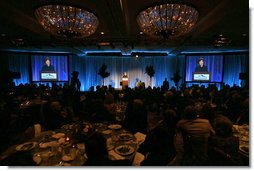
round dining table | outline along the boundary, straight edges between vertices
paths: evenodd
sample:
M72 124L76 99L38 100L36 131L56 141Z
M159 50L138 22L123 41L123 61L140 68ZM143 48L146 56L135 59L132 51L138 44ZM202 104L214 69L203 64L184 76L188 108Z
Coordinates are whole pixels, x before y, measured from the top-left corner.
M123 129L121 125L117 124L95 123L81 122L83 123L75 124L65 125L61 127L61 129L49 131L42 132L41 135L27 141L21 144L13 145L0 155L0 161L5 159L19 152L25 152L29 154L31 158L37 166L80 166L85 165L87 158L85 151L85 143L91 133L96 132L102 133L105 138L107 142L107 147L110 160L122 160L127 159L132 162L134 158L137 151L139 145L145 140L145 136L139 133L135 135ZM15 166L15 161L13 161L13 162Z

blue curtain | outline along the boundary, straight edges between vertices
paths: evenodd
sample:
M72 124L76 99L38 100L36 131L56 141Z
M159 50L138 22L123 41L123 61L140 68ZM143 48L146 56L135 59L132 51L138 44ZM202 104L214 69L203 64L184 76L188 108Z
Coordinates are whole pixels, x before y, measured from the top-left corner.
M186 59L186 81L192 81L192 74L195 70L196 66L198 65L197 62L200 57L204 58L204 65L207 66L208 70L208 72L211 72L211 81L214 82L222 82L223 68L223 55L204 55L200 56L187 56Z
M45 58L48 57L50 58L51 64L52 65L53 65L56 72L57 72L59 82L60 81L68 81L68 63L67 56L59 56L53 55L55 56L49 55L32 55L31 59L32 75L32 81L40 81L40 76L41 70L43 66L45 63Z
M179 64L176 64L177 60L177 56L155 57L142 57L138 58L130 57L84 57L70 56L70 73L74 71L74 70L80 72L79 78L81 82L81 90L88 90L91 86L102 85L102 79L97 73L102 64L107 64L107 71L110 72L110 76L105 79L105 85L111 85L116 88L121 88L120 83L122 79L123 73L126 72L129 78L129 87L135 87L137 81L141 80L148 87L150 80L149 76L145 73L145 67L148 65L153 65L155 70L155 74L152 80L152 86L161 86L166 76L169 81L171 86L175 85L170 79L175 71Z
M74 70L79 71L79 78L81 82L81 90L83 91L88 90L91 86L102 85L102 79L97 73L101 65L105 63L108 67L107 71L111 73L109 77L105 79L105 85L111 85L116 88L120 88L120 82L122 78L124 72L127 72L129 79L129 86L134 87L137 79L145 82L146 86L149 84L149 78L145 72L145 67L148 65L153 65L155 70L155 75L152 82L152 86L161 86L163 82L165 77L169 80L170 86L174 86L174 84L170 79L173 75L176 70L179 70L183 79L180 81L180 85L184 79L185 65L185 55L180 56L148 57L141 57L137 59L132 57L79 57L74 55L69 57L69 75L71 78L71 74ZM224 55L224 75L223 82L231 86L235 84L240 86L239 73L242 72L248 72L249 57L248 54L237 54L233 55ZM29 60L30 55L8 54L4 56L8 58L10 72L11 71L16 72L21 72L21 78L14 80L15 84L17 85L21 83L30 83L30 64ZM207 60L208 55L202 56ZM212 66L208 65L208 69L210 70ZM194 64L190 66L196 66L196 60ZM59 64L64 66L66 64ZM64 72L65 74L66 72L65 67ZM39 66L38 69L42 69ZM62 67L60 66L54 66L57 67Z
M30 77L29 70L30 72L29 59L29 55L25 55L11 54L5 54L5 57L7 57L9 62L9 70L12 72L20 72L21 76L21 78L19 79L14 79L15 86L16 85L28 83L30 83Z
M249 72L249 56L246 52L246 54L237 54L225 55L225 59L224 74L224 83L229 85L232 86L235 84L239 86L241 85L241 80L239 80L239 73L244 72L250 73Z

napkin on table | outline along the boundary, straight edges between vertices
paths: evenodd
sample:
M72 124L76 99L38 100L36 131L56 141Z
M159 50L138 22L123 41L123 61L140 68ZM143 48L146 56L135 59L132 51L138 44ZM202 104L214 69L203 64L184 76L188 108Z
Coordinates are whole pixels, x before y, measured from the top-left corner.
M142 133L138 132L134 135L136 138L136 142L139 144L143 143L145 141L146 135Z
M145 159L145 156L142 154L138 152L136 152L132 165L135 166L140 166L141 162Z

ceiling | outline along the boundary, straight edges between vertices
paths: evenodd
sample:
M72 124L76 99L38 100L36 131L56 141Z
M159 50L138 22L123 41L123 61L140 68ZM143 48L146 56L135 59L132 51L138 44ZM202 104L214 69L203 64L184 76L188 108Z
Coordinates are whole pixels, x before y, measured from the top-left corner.
M28 51L63 52L81 55L90 51L92 52L121 51L144 51L165 50L169 53L177 54L187 50L196 49L200 50L205 49L214 49L212 43L217 35L222 34L232 40L231 45L220 49L248 49L249 41L249 0L172 0L88 0L24 0L20 1L14 0L0 0L0 50ZM153 39L145 35L141 35L136 19L139 12L151 6L165 3L181 3L188 4L196 8L199 13L199 18L192 31L185 35L174 39ZM99 19L99 25L96 33L87 38L72 40L59 40L45 31L37 21L34 15L35 8L48 4L62 4L74 6L93 12ZM102 42L107 42L111 45L98 45ZM102 31L106 34L101 35Z

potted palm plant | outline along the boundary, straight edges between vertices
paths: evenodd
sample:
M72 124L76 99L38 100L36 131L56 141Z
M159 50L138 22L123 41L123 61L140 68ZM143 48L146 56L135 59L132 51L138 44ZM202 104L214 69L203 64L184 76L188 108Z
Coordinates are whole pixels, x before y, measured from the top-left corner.
M180 80L182 79L182 78L179 73L179 71L176 71L173 76L172 78L171 76L171 80L175 83L175 85L177 88L178 89L179 84L178 86Z
M147 67L146 65L145 72L150 78L150 87L152 84L152 77L154 76L155 72L155 71L152 65L148 66Z
M98 75L100 75L102 77L103 81L103 87L104 85L104 79L108 77L109 75L110 77L110 73L106 71L107 69L107 65L103 64L102 65L99 70Z

